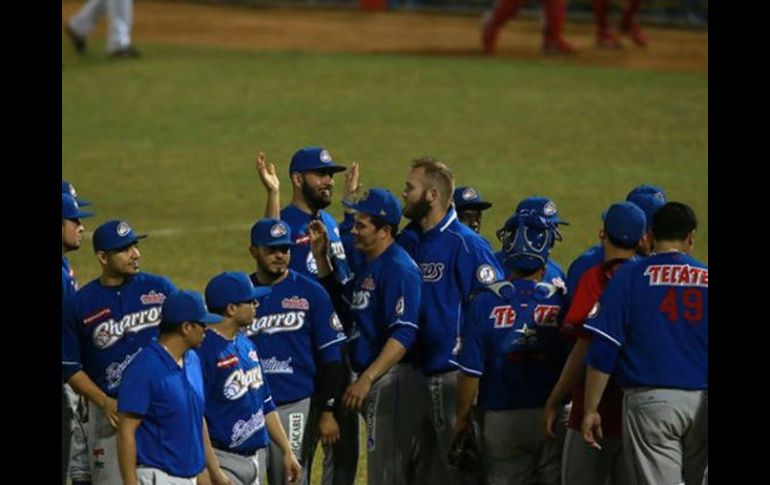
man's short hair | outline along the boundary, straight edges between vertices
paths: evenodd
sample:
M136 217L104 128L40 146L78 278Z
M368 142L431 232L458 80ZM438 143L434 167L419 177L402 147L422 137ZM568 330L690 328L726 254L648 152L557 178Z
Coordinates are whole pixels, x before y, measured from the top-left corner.
M681 241L686 240L689 234L697 228L697 220L694 211L688 205L678 202L668 202L663 206L654 214L652 228L653 239L659 241Z
M369 215L370 221L374 227L378 230L384 227L390 227L391 237L396 238L398 231L398 225L391 224L385 221L381 218L373 215Z
M453 197L454 189L454 177L452 172L446 164L431 156L425 156L412 161L412 170L422 168L428 181L428 188L437 188L439 195L439 199L443 207L449 207Z

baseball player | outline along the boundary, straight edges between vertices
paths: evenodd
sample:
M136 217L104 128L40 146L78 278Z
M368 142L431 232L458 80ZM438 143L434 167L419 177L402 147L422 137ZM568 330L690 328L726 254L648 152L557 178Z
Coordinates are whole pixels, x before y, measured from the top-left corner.
M428 380L430 420L434 429L419 435L421 455L418 474L433 476L449 475L447 457L451 441L456 402L457 369L453 363L459 351L463 320L462 315L472 291L502 278L503 274L488 244L477 234L457 220L457 214L452 205L454 176L445 164L431 157L414 160L405 184L403 214L412 221L399 235L397 240L419 266L423 283L419 321L418 350L421 354L421 367ZM421 467L427 463L427 453L433 453L434 464L428 472ZM438 442L431 443L437 436Z
M593 334L585 362L588 366L585 393L585 407L581 433L588 444L599 449L603 442L603 417L597 408L611 375L623 391L623 449L632 473L641 485L672 483L697 484L701 482L708 459L708 266L689 255L693 246L697 220L691 208L679 202L668 202L656 212L653 218L652 231L655 253L646 258L625 264L617 270L583 327Z
M257 451L267 448L268 436L283 451L285 475L292 484L300 478L301 467L292 451L261 369L258 353L253 342L241 331L253 322L259 298L271 292L269 287L254 287L247 274L238 272L224 272L212 278L206 286L205 297L207 306L212 312L222 316L222 321L208 326L203 344L196 349L201 363L206 401L205 414L212 446L223 471L234 484L259 485L265 464L257 459Z
M577 50L569 43L563 39L562 34L566 17L566 2L562 0L544 0L542 4L544 17L543 40L542 48L545 54L572 54ZM491 12L486 13L483 20L482 35L482 45L485 52L489 54L493 53L496 48L499 32L508 20L517 17L520 7L524 4L524 0L498 0Z
M651 228L654 213L666 203L666 195L661 187L643 184L633 189L627 194L626 201L634 203L645 212L647 227L645 235L637 250L638 256L646 256L652 251ZM585 271L604 261L604 249L601 243L588 249L575 259L568 269L567 278L567 286L568 294L573 294L578 282Z
M195 292L183 290L170 294L163 303L158 338L149 342L127 367L124 373L118 397L118 442L117 446L120 470L124 485L183 484L195 485L197 475L207 466L213 485L234 485L223 472L212 449L204 417L205 399L201 365L197 354L190 350L200 346L204 339L206 325L220 322L222 317L208 312L201 296Z
M328 238L323 224L315 222L310 225L312 248L324 286L334 295L342 291L345 304L338 306L342 318L352 321L350 352L353 369L358 378L347 387L343 399L346 408L362 412L367 428L367 484L407 484L411 477L414 430L418 423L416 410L423 404L415 397L425 390L417 387L425 383L416 377L417 367L402 360L416 339L420 297L422 283L419 268L404 250L394 242L401 216L401 204L390 191L375 188L364 192L356 202L344 201L345 205L355 212L352 233L355 239L355 247L345 247L357 276L343 289L335 287L327 257Z
M263 297L255 320L247 329L247 334L256 344L261 360L262 369L290 441L292 449L303 465L302 484L307 482L307 468L312 458L309 453L310 441L315 442L315 429L306 431L311 397L316 393L318 399L327 406L319 418L318 429L323 443L331 445L339 438L339 428L332 411L341 391L343 372L340 348L347 338L327 293L319 283L290 269L291 250L294 246L291 229L285 222L274 219L262 219L252 226L250 252L256 263L257 271L249 276L255 286L271 286L272 293ZM270 483L283 483L283 452L272 442L269 448L267 471ZM307 432L311 435L302 442Z
M135 58L140 56L139 51L131 44L131 31L133 23L133 0L88 0L86 4L73 16L66 21L65 30L78 55L84 55L87 49L87 36L106 13L109 17L106 47L107 54L113 58Z
M90 469L88 463L88 452L85 440L84 422L82 418L85 413L85 402L81 403L79 397L68 384L64 383L62 389L62 484L66 483L68 474L74 485L81 485L90 482ZM63 180L62 185L62 302L76 291L78 287L73 270L64 254L80 249L84 227L80 219L93 216L92 212L82 211L74 195L74 188Z
M510 231L515 228L514 219L521 211L530 211L553 222L555 229L551 244L563 240L558 225L569 225L569 223L560 219L558 213L556 204L549 198L538 196L531 196L520 201L516 208L514 213L497 233L498 238L502 243L502 238L506 231ZM546 270L543 280L552 284L566 291L566 286L565 284L566 276L560 266L549 257L547 261ZM500 265L504 270L509 269L505 263L506 257L505 250L501 250L495 253L495 257ZM511 279L511 270L506 275L506 279Z
M294 237L295 244L292 249L290 268L312 279L317 279L317 267L315 259L310 249L308 225L315 220L320 220L325 226L331 240L329 257L332 263L334 277L343 285L352 279L352 275L340 237L340 228L330 214L323 209L330 204L334 182L333 177L336 172L346 171L345 198L349 198L358 187L358 166L354 161L349 170L334 164L328 151L319 147L306 147L297 151L292 158L289 169L292 185L292 202L279 213L280 201L279 183L274 164L266 164L264 152L259 152L257 158L257 170L267 194L265 217L284 220L289 226ZM322 485L353 485L357 471L359 425L357 416L353 413L341 412L342 408L338 406L335 410L334 418L339 428L339 439L332 445L324 446L323 474ZM342 347L343 386L350 384L352 377L346 345ZM324 403L313 400L311 404L311 421L315 422L323 413ZM314 455L316 443L311 436L308 452L310 456ZM343 225L352 226L352 216L346 212L346 220ZM312 471L312 460L306 469L309 475Z
M472 403L478 391L478 407L483 410L483 438L488 467L489 484L543 484L560 485L560 450L556 441L547 439L538 422L549 391L558 378L566 354L564 342L560 337L557 318L563 303L563 290L542 280L556 227L551 220L526 210L516 214L511 222L512 230L506 231L503 240L507 266L513 268L515 278L510 282L497 282L487 286L475 294L466 312L461 349L456 361L462 372L458 384L458 402L453 433L455 441L467 432Z
M93 233L93 245L97 260L101 268L101 275L84 286L64 302L62 312L62 377L80 394L97 406L91 406L86 432L90 450L92 481L94 485L121 484L116 453L116 434L117 418L116 399L124 370L140 351L156 336L163 300L177 289L168 278L140 272L140 255L137 242L146 236L136 234L126 221L110 220L99 226Z
M480 234L482 218L482 212L492 207L492 203L483 200L479 192L472 187L465 186L461 186L454 189L453 200L454 204L459 220L478 234Z
M594 18L596 26L596 43L598 47L612 49L623 48L622 44L617 34L610 29L608 20L610 5L609 0L593 0L592 4L593 6ZM645 48L648 42L636 18L639 10L641 6L642 0L628 0L627 5L622 14L622 19L620 25L620 31L624 34L628 35L637 46Z
M589 347L591 334L581 327L613 274L620 266L633 258L636 249L645 232L646 217L643 211L631 202L614 203L606 212L604 226L599 235L605 253L605 261L584 273L572 298L561 328L562 335L575 342L558 381L551 392L545 406L544 421L546 433L555 437L554 427L560 403L571 391L572 403L563 453L562 468L563 482L572 485L590 485L603 483L609 478L612 484L621 485L634 483L623 460L621 424L622 390L610 382L599 405L599 411L603 418L604 439L601 452L585 444L580 433L583 413L585 365L583 361Z

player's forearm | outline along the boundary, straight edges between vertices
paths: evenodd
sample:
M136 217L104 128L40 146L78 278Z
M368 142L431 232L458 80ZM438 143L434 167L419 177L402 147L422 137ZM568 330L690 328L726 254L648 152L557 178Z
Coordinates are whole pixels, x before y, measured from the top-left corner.
M79 371L71 376L68 381L71 387L79 394L81 394L101 407L104 407L107 399L111 399L108 395L97 386L86 373L82 371Z
M265 416L265 421L270 439L274 443L280 448L285 455L292 452L291 446L281 423L279 413L276 411L272 411Z
M390 337L378 356L358 378L367 378L372 384L380 377L386 373L397 363L403 358L406 353L406 348L398 341Z
M203 425L202 429L206 468L209 472L210 476L218 475L221 471L217 458L210 440L207 424L205 418L203 420Z
M610 375L589 366L587 370L584 404L584 413L597 411L599 403L609 380Z
M589 346L590 340L579 338L573 347L566 361L559 378L548 398L548 402L553 403L557 403L561 401L576 388L585 375L586 368L583 362Z
M138 483L138 479L136 469L136 448L135 433L136 429L129 423L122 419L120 419L117 431L117 447L119 468L124 485L134 485Z
M267 218L280 219L280 192L277 190L271 190L267 192L265 211L265 217Z
M458 396L456 411L456 420L464 420L468 418L479 387L479 379L460 372L458 378L457 388Z

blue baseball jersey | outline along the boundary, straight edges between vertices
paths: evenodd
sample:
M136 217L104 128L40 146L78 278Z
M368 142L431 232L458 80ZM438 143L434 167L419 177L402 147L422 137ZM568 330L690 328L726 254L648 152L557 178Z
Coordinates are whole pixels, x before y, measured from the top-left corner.
M584 272L604 262L604 248L600 243L589 248L576 258L569 266L566 281L567 291L569 295L574 295L579 281Z
M340 237L340 232L336 221L327 211L320 210L318 216L308 214L292 204L284 208L280 214L280 218L289 225L295 245L291 249L290 269L294 270L303 275L313 278L317 278L317 265L310 249L310 238L308 232L308 224L314 220L319 220L326 226L330 244L330 257L335 278L341 283L345 284L352 279L352 275Z
M268 445L268 436L265 425L265 416L276 409L268 386L263 377L256 345L242 333L238 332L233 340L229 340L209 328L201 347L195 349L200 359L203 373L206 401L205 414L211 439L222 447L241 454L250 454Z
M450 361L457 355L463 324L463 313L472 292L503 277L503 272L488 245L478 234L457 220L456 210L450 208L449 213L433 228L424 233L416 222L410 223L398 237L398 241L420 268L423 283L420 309L418 342L424 371L427 376L456 369Z
M205 465L203 438L203 420L205 401L203 379L199 359L196 353L190 350L184 354L183 367L178 366L173 357L154 339L143 349L126 369L118 397L118 411L126 413L132 413L142 417L142 421L136 432L136 445L137 465L143 465L160 469L173 476L180 477L193 477L202 471Z
M547 283L538 283L532 280L517 279L512 282L513 288L508 286L497 292L490 289L476 294L468 307L461 348L457 361L458 367L467 375L480 378L478 404L481 408L489 410L504 410L538 408L543 406L551 390L559 378L567 353L567 344L559 335L558 315L563 303L563 290Z
M546 263L546 270L542 280L543 281L554 285L566 292L567 292L566 277L565 273L557 263L551 259L548 259ZM512 280L512 271L505 263L505 256L504 251L499 251L494 254L496 259L501 268L506 272L505 277L506 280Z
M617 384L622 387L648 387L699 390L708 388L708 269L705 264L682 252L665 252L623 265L611 279L598 303L592 310L583 328L594 334L586 360L587 364L607 374L613 374Z
M77 291L78 287L75 277L74 271L70 265L68 259L63 256L62 259L62 301L66 298Z
M288 270L288 276L282 281L272 286L272 292L261 299L254 322L247 328L246 333L256 344L261 360L262 370L277 405L293 402L310 396L314 393L317 364L341 361L341 346L346 340L342 325L332 306L329 296L319 283L292 270ZM255 285L260 284L253 273L250 278Z
M366 262L361 251L355 249L349 253L361 256L361 265L355 269L355 280L345 288L345 300L350 306L350 318L352 324L349 349L352 369L357 372L362 372L377 358L389 338L397 339L408 351L412 346L417 336L422 280L419 269L403 248L396 244L391 244L383 253L373 260Z
M122 374L130 362L158 333L158 325L161 319L161 307L165 297L178 290L168 278L145 273L128 278L119 286L103 286L98 278L88 283L64 302L62 310L62 372L65 381L82 369L99 388L111 397L117 396Z

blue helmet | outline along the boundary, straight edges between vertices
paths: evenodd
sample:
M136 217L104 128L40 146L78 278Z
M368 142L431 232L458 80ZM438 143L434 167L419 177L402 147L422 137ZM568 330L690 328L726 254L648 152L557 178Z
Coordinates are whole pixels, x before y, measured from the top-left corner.
M511 268L526 270L535 270L546 265L551 249L556 239L561 237L559 233L557 224L550 218L543 215L537 210L525 209L517 212L506 221L505 225L495 233L503 245L504 263Z

